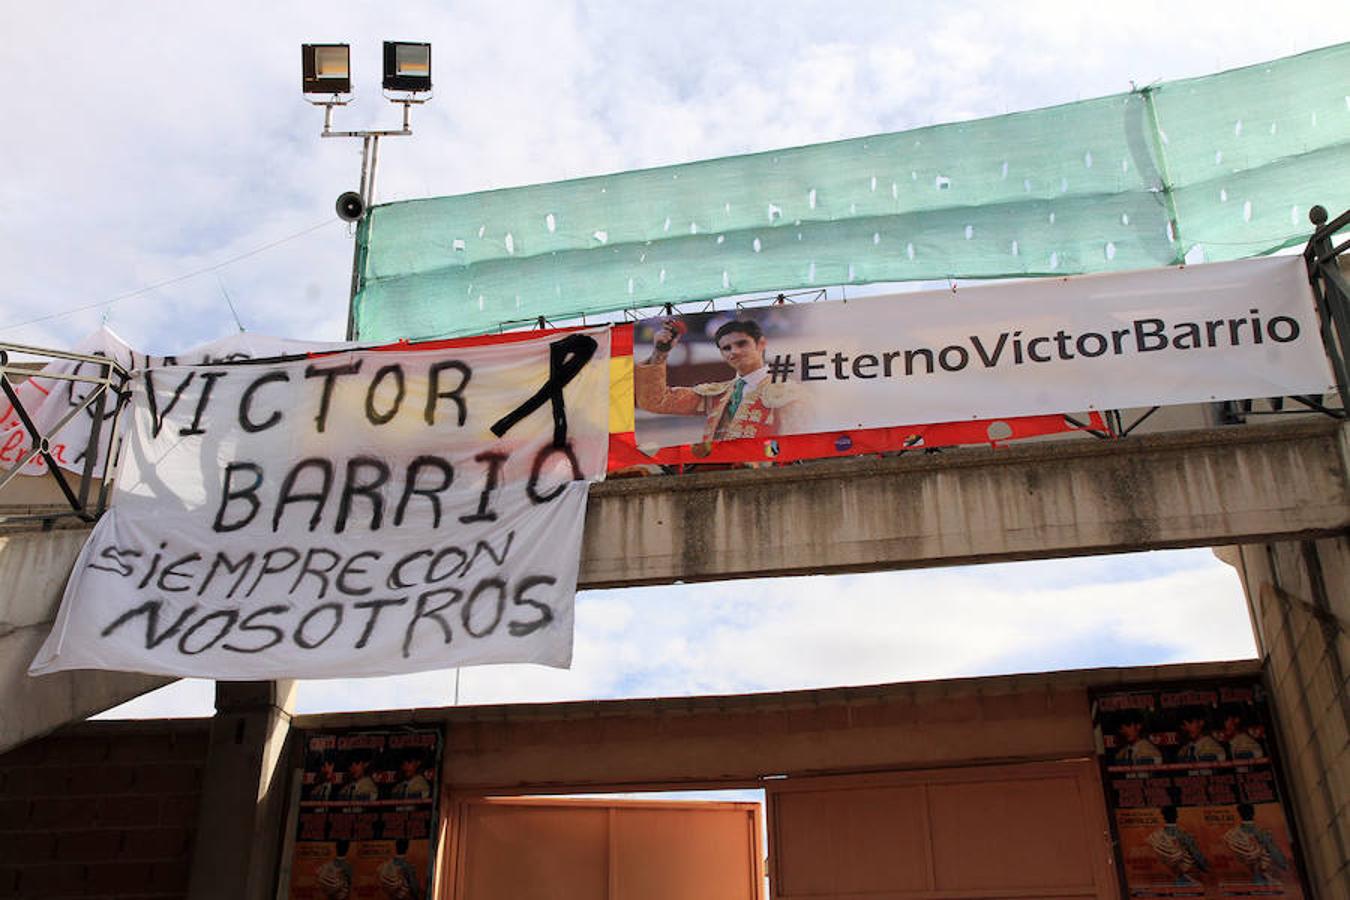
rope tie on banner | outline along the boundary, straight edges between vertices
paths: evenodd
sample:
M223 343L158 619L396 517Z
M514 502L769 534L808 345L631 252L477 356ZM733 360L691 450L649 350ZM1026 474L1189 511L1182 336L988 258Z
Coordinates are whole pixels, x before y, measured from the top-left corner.
M240 333L244 333L246 330L240 318L222 279L217 272L217 281L221 294Z

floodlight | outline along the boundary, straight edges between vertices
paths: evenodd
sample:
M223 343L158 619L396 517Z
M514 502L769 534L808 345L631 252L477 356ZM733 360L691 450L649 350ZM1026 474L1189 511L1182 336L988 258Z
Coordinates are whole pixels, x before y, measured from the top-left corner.
M343 94L351 92L350 68L350 48L348 44L303 44L302 49L302 91L307 94Z
M384 62L383 85L384 89L393 91L422 92L431 91L431 47L430 43L397 42L385 41L384 46Z
M383 83L386 99L402 107L402 124L400 129L333 130L334 108L346 107L351 101L350 44L302 44L302 90L306 103L324 108L323 126L320 136L324 138L362 138L361 176L358 190L345 192L335 202L338 217L349 223L362 221L374 203L376 166L381 137L411 136L411 109L431 100L431 48L429 43L385 41ZM359 251L354 257L352 288L352 304L360 286ZM347 336L353 340L356 333L351 313L354 307L349 304Z

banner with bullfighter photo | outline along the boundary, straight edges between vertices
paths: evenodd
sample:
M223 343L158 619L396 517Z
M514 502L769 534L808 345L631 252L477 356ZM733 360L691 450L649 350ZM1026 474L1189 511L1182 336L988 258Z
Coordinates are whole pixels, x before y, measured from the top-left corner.
M819 435L848 449L868 431L899 428L900 443L886 449L933 445L923 439L924 423L949 423L995 441L1067 429L1060 414L1274 396L1322 394L1333 384L1302 259L1278 257L1235 262L867 297L845 303L787 304L646 319L635 324L633 345L634 439L638 451L657 456L662 448L691 447L695 457L719 460L718 447L735 446L743 458L773 459L799 435Z

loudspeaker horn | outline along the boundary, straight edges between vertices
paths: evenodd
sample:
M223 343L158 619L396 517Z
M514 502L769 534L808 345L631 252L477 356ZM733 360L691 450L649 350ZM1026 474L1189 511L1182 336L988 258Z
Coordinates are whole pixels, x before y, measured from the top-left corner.
M343 221L354 222L358 221L363 217L366 210L364 201L359 193L352 191L346 191L338 197L335 206L337 214Z

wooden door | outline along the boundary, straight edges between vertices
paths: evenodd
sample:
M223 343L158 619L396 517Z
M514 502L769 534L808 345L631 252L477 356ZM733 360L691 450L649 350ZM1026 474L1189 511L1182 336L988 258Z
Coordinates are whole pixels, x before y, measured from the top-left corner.
M559 798L475 798L460 801L455 808L448 895L456 900L762 900L761 806L757 803L671 801L590 800Z
M1054 762L775 781L768 789L771 887L775 900L936 900L1014 898L1118 898L1098 767L1089 759Z

